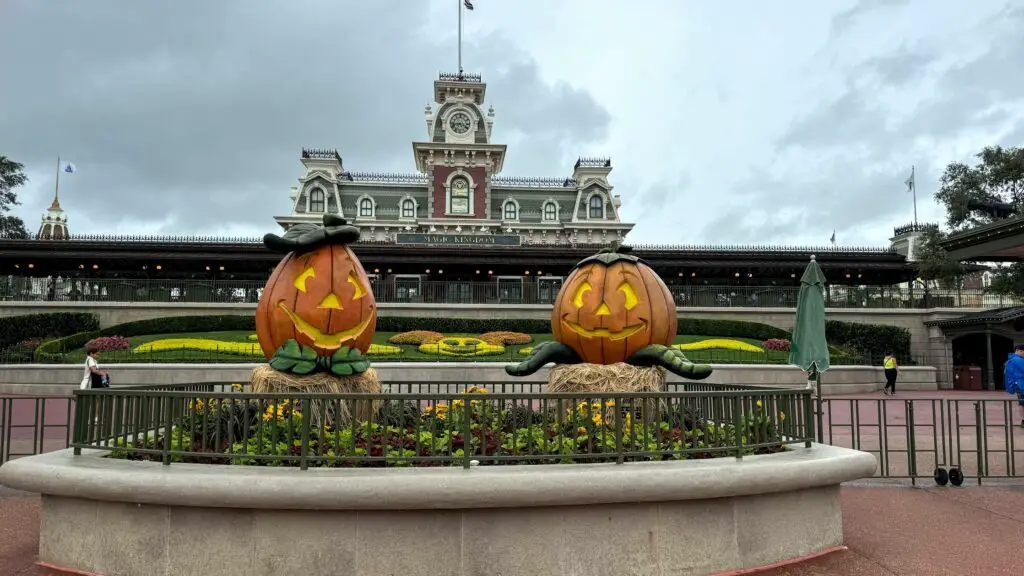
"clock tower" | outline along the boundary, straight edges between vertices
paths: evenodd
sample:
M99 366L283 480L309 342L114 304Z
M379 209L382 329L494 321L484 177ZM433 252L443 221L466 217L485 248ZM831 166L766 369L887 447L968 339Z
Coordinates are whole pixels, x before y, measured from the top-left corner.
M427 177L427 212L429 220L440 220L450 224L455 220L473 221L477 226L494 219L493 225L500 225L500 215L496 220L489 214L492 178L501 171L507 145L491 144L491 137L494 115L493 107L484 112L486 85L477 74L441 74L434 83L434 101L437 107L436 112L429 104L425 109L427 141L413 143L417 169Z

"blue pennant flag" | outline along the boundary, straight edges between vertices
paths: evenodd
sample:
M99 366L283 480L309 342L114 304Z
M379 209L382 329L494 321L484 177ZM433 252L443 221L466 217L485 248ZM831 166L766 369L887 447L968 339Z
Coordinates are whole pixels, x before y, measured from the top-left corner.
M77 170L74 164L70 162L67 162L62 169L63 172L69 173L73 173Z

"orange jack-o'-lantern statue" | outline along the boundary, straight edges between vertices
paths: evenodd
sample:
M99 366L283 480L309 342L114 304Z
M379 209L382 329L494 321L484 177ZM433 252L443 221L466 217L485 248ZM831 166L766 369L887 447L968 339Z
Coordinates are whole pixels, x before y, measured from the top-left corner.
M660 366L688 379L704 379L712 372L710 366L693 364L686 359L681 350L672 347L677 327L676 308L672 294L657 274L641 259L631 254L630 247L616 245L578 263L565 281L553 306L551 321L554 342L539 344L524 362L506 367L507 373L514 375L529 375L550 361L565 364L585 363L606 365L623 362L638 366Z
M366 274L359 260L347 245L359 239L359 229L336 216L324 215L323 226L303 224L293 226L282 236L267 234L263 242L270 250L286 254L273 272L265 287L256 311L256 331L258 340L273 369L305 375L318 370L343 375L364 372L370 365L362 354L369 349L375 330L377 311L375 300Z

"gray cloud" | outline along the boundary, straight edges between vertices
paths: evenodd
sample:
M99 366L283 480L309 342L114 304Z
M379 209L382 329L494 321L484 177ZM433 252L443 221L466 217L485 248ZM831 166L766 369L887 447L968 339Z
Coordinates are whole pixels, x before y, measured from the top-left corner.
M31 168L48 170L58 153L80 167L61 197L76 230L104 231L120 221L166 221L173 232L207 232L226 224L271 228L272 216L285 210L288 188L299 174L298 153L301 147L336 147L352 170L414 171L409 142L424 137L422 106L431 100L436 71L454 67L454 40L423 29L430 6L419 2L331 2L286 3L269 10L254 10L251 2L229 0L174 5L91 0L87 4L25 1L7 8L0 25L0 57L5 79L0 81L0 150ZM474 61L487 63L488 96L497 109L496 140L513 133L531 144L510 150L506 173L567 175L572 166L560 163L567 149L579 149L606 137L610 116L587 92L542 81L533 59L499 34L467 43Z
M848 32L863 19L873 13L887 9L900 7L908 4L909 0L856 0L855 4L846 10L839 13L832 18L831 27L831 36L838 36Z
M1024 37L1018 33L1024 23L1024 8L1005 10L998 19L987 20L976 33L987 35L991 45L978 57L942 70L930 71L940 54L925 47L903 48L885 56L867 59L846 71L846 89L839 96L799 118L776 141L776 159L782 169L756 171L733 190L748 202L737 202L710 222L703 232L710 237L724 241L738 237L753 243L785 235L810 225L825 239L834 227L842 231L871 226L903 213L907 222L912 216L910 197L900 197L911 164L917 164L919 213L924 212L943 165L933 164L935 143L955 139L967 134L1005 132L1011 113L1002 110L988 111L993 106L1012 103L1024 96L1024 78L1013 73L1024 50ZM893 90L907 88L906 75L914 75L924 98L909 114L897 114L892 107ZM764 220L738 230L728 225L752 214L765 214ZM984 144L1021 145L1021 129L1004 138L993 138ZM864 10L867 3L862 3L855 10Z

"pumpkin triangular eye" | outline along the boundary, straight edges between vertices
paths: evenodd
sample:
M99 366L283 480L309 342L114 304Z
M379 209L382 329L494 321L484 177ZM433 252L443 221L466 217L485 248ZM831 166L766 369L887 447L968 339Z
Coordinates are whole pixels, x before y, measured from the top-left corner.
M582 308L584 303L583 298L585 294L593 289L590 283L585 280L577 289L573 299L573 304L578 308Z

